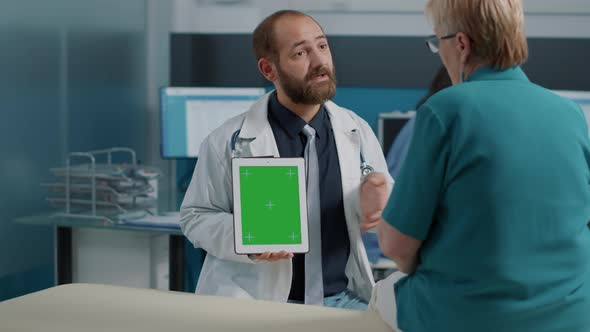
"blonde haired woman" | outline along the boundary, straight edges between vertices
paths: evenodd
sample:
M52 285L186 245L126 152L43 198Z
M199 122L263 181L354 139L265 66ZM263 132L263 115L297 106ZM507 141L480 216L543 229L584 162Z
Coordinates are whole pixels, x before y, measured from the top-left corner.
M381 248L406 275L396 274L377 285L371 305L394 327L408 332L445 331L569 331L590 331L590 233L587 224L590 219L590 151L587 128L582 111L578 106L529 81L519 66L526 61L527 51L522 4L520 0L429 0L426 11L434 26L435 35L427 40L430 50L440 55L454 85L432 96L417 113L414 136L405 161L388 202L385 178L382 174L371 174L362 187L361 202L364 218L369 221L384 220L378 227Z

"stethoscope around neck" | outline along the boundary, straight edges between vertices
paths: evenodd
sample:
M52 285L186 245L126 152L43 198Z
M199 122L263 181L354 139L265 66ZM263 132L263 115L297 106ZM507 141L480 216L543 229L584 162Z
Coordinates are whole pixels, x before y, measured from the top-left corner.
M360 166L361 176L363 177L375 171L373 167L369 164L365 158L363 151L363 146L362 141L361 139L360 150ZM232 134L231 141L231 149L232 155L234 155L240 131L241 130L237 130ZM356 129L352 131L356 132Z

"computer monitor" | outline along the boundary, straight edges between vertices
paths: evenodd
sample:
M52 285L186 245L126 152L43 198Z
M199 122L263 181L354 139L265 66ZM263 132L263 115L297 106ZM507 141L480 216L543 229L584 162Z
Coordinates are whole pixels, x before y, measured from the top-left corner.
M198 157L199 148L203 140L215 129L231 118L248 110L253 103L265 93L265 88L237 88L215 87L163 87L160 94L161 132L161 153L164 158L191 158Z
M555 90L554 92L561 96L569 99L573 101L579 105L583 111L589 128L590 128L590 91L575 91ZM590 136L590 130L589 133Z
M388 153L391 146L401 130L406 123L415 115L415 111L408 111L404 112L398 111L382 113L378 114L378 120L377 127L379 143L380 143L382 148L385 155Z

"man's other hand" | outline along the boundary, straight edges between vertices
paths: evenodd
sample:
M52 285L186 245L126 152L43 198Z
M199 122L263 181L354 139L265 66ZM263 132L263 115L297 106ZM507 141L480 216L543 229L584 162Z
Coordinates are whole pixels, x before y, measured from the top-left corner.
M282 251L278 252L266 252L261 254L257 254L253 255L254 259L257 261L277 261L283 259L289 259L293 258L293 253L292 253L285 251Z
M389 196L388 184L386 174L375 172L367 175L362 184L361 183L360 198L360 204L362 220L361 229L364 231L374 228L382 220L381 215L387 203Z

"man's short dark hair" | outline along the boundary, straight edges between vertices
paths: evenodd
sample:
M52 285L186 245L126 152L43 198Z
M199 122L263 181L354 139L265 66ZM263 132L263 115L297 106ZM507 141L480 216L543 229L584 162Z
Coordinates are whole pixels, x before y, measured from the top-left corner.
M263 20L256 28L253 33L252 44L253 42L253 48L257 61L261 58L265 58L278 59L278 51L275 38L275 24L280 19L287 16L302 16L309 17L309 16L299 11L291 10L281 10L272 14Z

